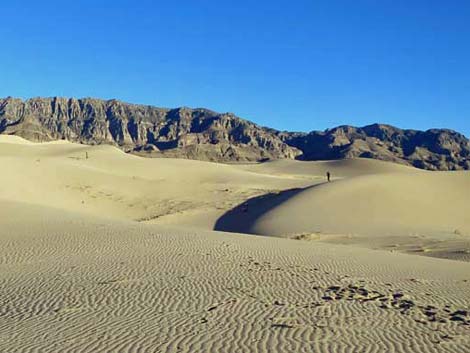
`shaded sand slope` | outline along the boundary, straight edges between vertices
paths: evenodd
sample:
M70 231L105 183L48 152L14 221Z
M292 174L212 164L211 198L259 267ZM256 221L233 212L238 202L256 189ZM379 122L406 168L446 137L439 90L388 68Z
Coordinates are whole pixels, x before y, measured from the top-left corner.
M343 178L357 175L383 173L390 171L420 173L418 170L398 165L372 160L352 160L325 162L278 161L254 165L227 165L190 160L142 158L127 154L109 145L89 146L60 141L45 143L32 143L15 136L0 135L0 163L6 167L0 175L0 198L54 207L72 211L105 217L209 229L213 229L216 220L229 210L251 198L294 188L302 188L324 182L325 170L330 170L335 178Z
M374 234L383 236L416 233L453 233L470 235L470 173L466 172L450 173L389 174L358 177L312 187L294 195L256 220L250 229L253 233L284 235L306 232L324 232L350 234Z
M106 219L61 210L9 201L0 201L0 352L7 352L252 352L455 352L464 353L470 350L469 316L464 312L470 309L470 263L459 262L327 244L295 241L284 239L212 232L171 229L167 227Z
M198 161L169 159L154 159L142 158L126 154L116 148L107 145L95 146L78 145L62 141L38 144L31 143L14 136L1 135L0 140L0 163L5 167L0 175L0 198L43 205L105 217L152 222L164 222L169 218L168 223L185 224L189 226L197 225L210 229L220 214L251 197L271 191L309 185L315 181L302 178L283 178L248 171L232 166Z
M215 230L266 235L274 235L306 240L316 240L346 244L355 244L372 248L404 251L417 254L470 261L470 172L425 172L410 168L386 163L379 164L363 160L347 160L302 165L305 173L319 173L330 169L338 179L331 183L323 183L305 188L300 188L258 196L244 202L223 215L215 224ZM279 173L298 172L295 168L290 168L288 160L271 164L253 166L252 169L270 169Z
M338 234L349 242L362 242L367 246L427 252L431 241L433 249L446 252L446 244L451 244L452 252L459 252L461 260L469 257L470 242L468 222L469 198L468 173L431 173L391 163L359 159L323 162L303 162L287 160L248 165L229 165L187 160L142 158L126 154L110 145L90 146L74 144L65 141L37 144L12 136L0 135L0 163L5 167L0 174L0 199L46 206L101 217L202 229L313 238L320 234ZM326 170L332 172L335 183L324 184ZM416 239L424 235L433 235L434 239ZM322 240L338 239L330 235ZM386 239L385 243L376 243L378 239ZM359 235L368 237L359 240Z

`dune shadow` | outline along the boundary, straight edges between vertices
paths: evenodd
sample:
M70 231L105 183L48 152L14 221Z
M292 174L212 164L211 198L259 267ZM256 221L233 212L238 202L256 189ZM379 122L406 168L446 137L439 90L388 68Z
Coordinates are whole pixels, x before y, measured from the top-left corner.
M258 234L252 229L258 219L268 212L301 192L323 184L317 184L303 188L295 188L273 193L264 194L247 200L228 211L217 220L214 226L214 230L228 232L237 233Z

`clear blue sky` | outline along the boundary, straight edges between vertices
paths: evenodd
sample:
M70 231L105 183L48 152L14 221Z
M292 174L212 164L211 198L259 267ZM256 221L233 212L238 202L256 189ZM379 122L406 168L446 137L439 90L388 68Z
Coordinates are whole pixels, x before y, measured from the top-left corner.
M209 108L223 112L231 112L261 124L281 129L309 131L344 124L362 125L379 122L411 128L449 127L470 136L470 0L252 0L98 1L3 1L1 8L0 33L0 96L15 96L25 98L36 96L62 96L116 98L126 101L168 107L184 106Z

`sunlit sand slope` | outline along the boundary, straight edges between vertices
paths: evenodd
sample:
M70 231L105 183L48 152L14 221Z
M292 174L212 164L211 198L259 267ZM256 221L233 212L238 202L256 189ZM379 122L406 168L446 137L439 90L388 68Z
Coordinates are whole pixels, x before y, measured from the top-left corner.
M294 195L262 215L252 223L251 231L258 234L292 235L307 232L339 233L346 234L364 234L378 236L421 234L453 234L470 236L470 173L466 172L444 173L428 173L393 173L362 176L328 183L306 189Z
M398 164L370 159L344 159L342 160L306 162L293 160L277 160L259 164L248 165L243 169L276 175L282 175L286 176L290 175L311 177L316 176L324 180L325 176L328 171L331 173L333 179L352 177L363 175L390 173L425 173L425 171L418 169Z
M172 159L156 159L142 158L127 154L114 147L105 145L93 146L74 144L64 141L36 144L14 136L0 135L0 162L3 167L0 176L0 198L63 209L97 216L157 223L167 223L212 229L217 218L226 211L247 199L267 192L309 185L316 181L312 178L273 177L267 174L251 172L235 166L197 161Z
M294 241L286 239L178 229L105 219L10 201L0 201L0 352L124 352L404 352L466 352L470 350L469 318L470 263L421 257L328 244Z

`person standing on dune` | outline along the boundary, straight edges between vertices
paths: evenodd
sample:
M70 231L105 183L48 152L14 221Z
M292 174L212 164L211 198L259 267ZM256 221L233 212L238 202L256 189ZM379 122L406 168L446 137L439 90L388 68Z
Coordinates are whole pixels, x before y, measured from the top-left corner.
M331 175L329 171L328 170L326 174L327 178L327 181L330 182L331 180Z

